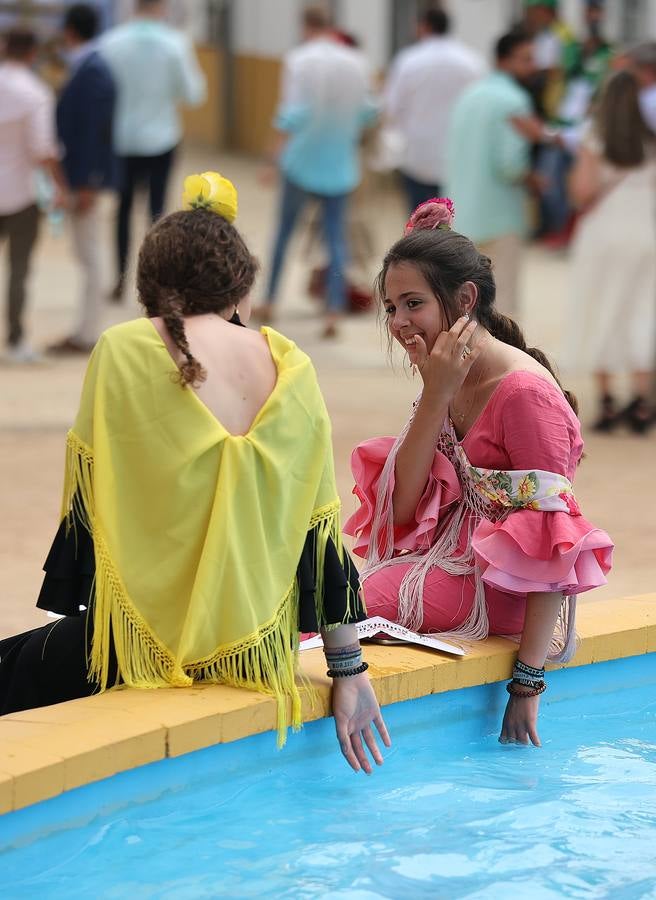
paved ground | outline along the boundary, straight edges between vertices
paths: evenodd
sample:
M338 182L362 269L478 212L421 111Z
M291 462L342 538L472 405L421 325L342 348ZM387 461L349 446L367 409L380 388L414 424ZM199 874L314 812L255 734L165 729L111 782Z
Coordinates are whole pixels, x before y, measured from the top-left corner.
M38 368L0 369L0 630L0 636L42 623L45 616L34 608L40 584L42 564L58 521L65 432L74 418L85 362L77 359L49 363ZM278 327L297 341L314 359L333 420L338 479L347 512L352 509L349 455L354 444L368 435L396 433L406 417L417 384L388 365L385 344L373 314L349 319L339 340L328 343L318 340L319 325L312 302L304 294L307 250L301 238L292 249L281 300ZM587 456L577 476L577 493L588 518L609 531L617 543L616 566L605 596L624 596L655 590L656 482L650 477L656 446L656 431L643 440L625 434L606 439L588 435ZM44 234L35 262L31 286L30 332L37 346L66 333L73 316L77 275L70 258L68 237ZM530 250L524 274L524 321L529 341L556 355L566 325L567 259ZM234 178L240 188L240 227L252 247L265 264L274 215L274 194L258 185L252 163L241 159L188 150L177 174L217 167ZM399 232L404 216L398 196L383 185L370 189L368 201L378 258ZM593 399L588 379L567 383L579 393L584 421L591 416ZM106 325L139 314L132 295L123 307L106 307ZM106 206L106 248L108 282L111 274L110 207ZM179 177L171 194L177 193Z

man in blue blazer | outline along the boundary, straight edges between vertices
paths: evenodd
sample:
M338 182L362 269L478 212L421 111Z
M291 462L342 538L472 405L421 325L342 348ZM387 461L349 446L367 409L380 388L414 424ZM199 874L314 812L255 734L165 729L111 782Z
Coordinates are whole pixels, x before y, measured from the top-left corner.
M91 4L79 3L72 6L66 11L63 27L63 36L69 62L69 78L62 90L57 107L57 130L63 153L62 164L71 192L71 223L75 253L82 272L82 282L77 325L72 334L50 347L49 352L56 354L88 353L100 333L103 298L100 263L102 242L99 197L101 190L115 188L117 179L117 164L112 148L112 127L116 94L114 82L109 68L96 49L94 41L98 28L98 13Z

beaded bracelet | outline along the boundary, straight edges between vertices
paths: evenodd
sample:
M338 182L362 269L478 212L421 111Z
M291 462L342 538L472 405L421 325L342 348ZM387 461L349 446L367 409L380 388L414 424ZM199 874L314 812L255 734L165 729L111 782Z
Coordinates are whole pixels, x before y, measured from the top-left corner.
M519 690L514 686L516 683L514 679L506 685L506 689L511 696L528 698L540 695L546 691L547 687L546 683L543 681L539 682L530 690Z
M545 671L544 667L540 668L536 668L523 663L519 658L515 662L513 669L513 677L518 676L522 676L531 679L543 680L545 675Z
M351 669L338 670L332 669L328 669L327 674L330 677L334 678L354 676L367 671L369 665L365 662L363 662L358 666Z
M327 675L330 677L347 677L365 672L368 667L362 660L362 650L359 641L346 646L335 648L325 648L324 652L328 668Z

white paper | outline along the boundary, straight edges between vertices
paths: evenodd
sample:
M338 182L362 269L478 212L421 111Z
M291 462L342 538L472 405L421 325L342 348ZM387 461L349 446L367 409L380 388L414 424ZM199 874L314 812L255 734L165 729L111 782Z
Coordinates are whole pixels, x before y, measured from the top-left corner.
M359 639L371 637L378 634L382 634L434 650L440 651L459 656L465 656L466 652L463 648L455 644L445 641L434 636L415 633L398 624L377 616L368 619L355 625ZM300 642L300 650L307 650L323 647L323 642L320 634Z

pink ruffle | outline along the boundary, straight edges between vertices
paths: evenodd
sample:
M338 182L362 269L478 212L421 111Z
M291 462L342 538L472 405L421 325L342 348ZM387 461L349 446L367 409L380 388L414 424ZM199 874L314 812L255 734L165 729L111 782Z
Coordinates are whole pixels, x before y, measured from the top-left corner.
M394 529L394 546L397 551L427 549L431 544L441 512L461 497L461 489L455 469L444 455L436 451L427 483L415 513L415 521ZM351 466L355 482L353 493L359 499L361 506L348 520L344 527L344 532L355 537L353 552L362 557L366 556L372 533L373 519L381 472L396 439L389 437L369 439L356 447L351 457ZM392 474L390 490L395 486Z
M566 594L579 594L605 584L612 562L613 543L605 532L595 527L581 516L571 516L563 512L542 512L531 510L519 510L512 513L503 521L495 524L485 519L480 521L472 536L472 546L485 583L503 591L524 595L530 592L562 592Z

